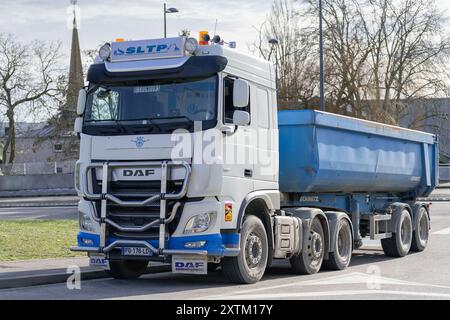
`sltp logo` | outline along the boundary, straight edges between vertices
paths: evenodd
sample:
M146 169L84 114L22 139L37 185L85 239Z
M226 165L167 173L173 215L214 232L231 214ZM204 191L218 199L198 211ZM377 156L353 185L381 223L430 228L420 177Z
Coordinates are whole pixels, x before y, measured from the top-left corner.
M138 137L134 140L131 141L135 143L137 148L143 148L146 142L150 141L148 140L147 140L143 137Z
M120 49L115 50L114 53L115 56L130 56L150 54L156 54L165 53L172 52L170 51L176 52L180 51L180 48L174 43L173 43L169 45L167 44L152 45L144 46L131 46L124 50Z

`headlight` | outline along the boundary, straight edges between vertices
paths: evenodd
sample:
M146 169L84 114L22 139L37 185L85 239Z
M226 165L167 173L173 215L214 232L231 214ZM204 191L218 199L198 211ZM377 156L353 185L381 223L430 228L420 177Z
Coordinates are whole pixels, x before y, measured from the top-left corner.
M184 234L191 234L204 232L209 229L212 224L215 213L210 212L212 213L206 213L197 215L191 218L186 225L184 232Z
M89 215L81 212L79 212L79 224L80 230L82 230L90 232L95 232L94 225L93 227L93 222Z
M111 55L112 50L110 44L104 44L99 50L99 55L102 60L105 61L109 59Z
M185 43L185 49L188 53L193 54L197 50L199 45L197 40L194 38L188 38Z

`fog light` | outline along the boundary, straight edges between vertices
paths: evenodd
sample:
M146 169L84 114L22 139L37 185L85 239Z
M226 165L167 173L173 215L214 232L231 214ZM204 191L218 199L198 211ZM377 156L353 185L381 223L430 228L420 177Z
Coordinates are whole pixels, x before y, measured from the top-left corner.
M112 49L111 50L111 45L108 43L104 45L99 49L99 55L102 60L105 61L109 60L111 55Z
M199 45L196 39L194 38L188 38L185 43L185 50L190 54L194 54L198 48Z
M189 242L185 243L184 247L188 249L204 248L203 247L205 246L206 242L207 241L199 241L195 242Z
M88 246L92 246L94 244L93 241L94 240L82 238L81 240L83 244L83 245Z

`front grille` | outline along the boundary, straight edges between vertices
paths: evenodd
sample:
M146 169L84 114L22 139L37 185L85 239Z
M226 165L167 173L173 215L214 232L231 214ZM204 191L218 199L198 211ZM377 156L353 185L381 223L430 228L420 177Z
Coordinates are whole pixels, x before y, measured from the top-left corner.
M108 201L107 210L107 217L111 220L123 227L140 227L148 224L160 218L160 205L158 200L151 204L144 207L126 207L117 205ZM109 181L108 193L115 196L124 201L142 201L161 192L161 181ZM107 226L107 236L128 240L148 240L159 239L159 224L156 224L144 232L123 232L110 225ZM167 193L177 194L182 190L183 181L167 181ZM93 192L97 194L101 193L102 187L102 181L96 178L94 169L91 176L92 178ZM183 205L178 210L176 218L168 227L169 235L174 232L178 224ZM177 201L167 201L166 210L166 217L168 217L172 211L173 207ZM99 219L101 212L101 201L95 201L96 213Z

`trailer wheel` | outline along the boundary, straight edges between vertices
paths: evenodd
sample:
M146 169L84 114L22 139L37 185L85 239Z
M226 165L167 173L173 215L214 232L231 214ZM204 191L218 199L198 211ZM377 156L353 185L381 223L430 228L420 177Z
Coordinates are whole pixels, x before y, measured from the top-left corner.
M409 252L411 247L412 242L412 238L413 232L411 216L407 210L403 210L399 219L395 227L395 232L393 233L391 238L385 239L381 239L382 247L386 256L393 257L402 257L406 256Z
M110 270L106 270L107 274L116 279L136 279L143 275L147 269L148 261L121 260L123 261L109 261Z
M324 269L329 270L343 270L347 268L350 263L352 255L352 243L353 239L352 234L352 229L350 223L345 219L341 219L338 223L336 237L334 244L333 252L329 252L329 259L324 261L323 264Z
M310 234L308 240L304 242L301 254L290 259L291 266L293 271L300 274L313 274L317 273L320 269L322 265L324 256L325 248L325 241L323 228L321 223L318 218L314 218L311 224Z
M232 282L240 284L252 284L258 282L263 276L267 266L268 258L268 250L269 250L267 233L261 220L253 215L247 215L242 227L241 236L241 249L239 255L235 257L227 257L223 259L222 266L222 270L225 276Z
M412 240L411 251L420 252L424 251L427 246L429 237L430 225L429 216L426 208L422 206L418 212L418 216L415 220L414 225L414 230Z

